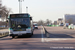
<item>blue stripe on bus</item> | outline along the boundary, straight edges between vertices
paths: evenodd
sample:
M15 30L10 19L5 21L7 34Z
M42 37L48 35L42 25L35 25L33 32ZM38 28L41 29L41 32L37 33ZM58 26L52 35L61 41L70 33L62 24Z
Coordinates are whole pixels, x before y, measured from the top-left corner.
M31 27L26 28L29 29L31 29Z
M9 28L9 30L14 30L11 28Z

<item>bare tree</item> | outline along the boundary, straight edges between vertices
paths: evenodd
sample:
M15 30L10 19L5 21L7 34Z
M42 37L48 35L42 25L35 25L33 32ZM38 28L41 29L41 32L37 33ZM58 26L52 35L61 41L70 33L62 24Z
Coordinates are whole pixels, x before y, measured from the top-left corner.
M46 19L46 24L48 24L48 25L52 23L52 21L48 19Z
M4 18L5 20L8 16L11 11L12 13L11 9L6 7L7 6L2 6L0 12L1 18L4 22Z
M5 21L7 21L7 18L10 12L12 12L10 8L7 8L6 6L2 6L0 7L0 16L1 16L1 20L6 23L5 24L7 28L8 23L5 22ZM0 23L2 23L1 21ZM4 21L4 20L6 20ZM1 25L2 25L2 24ZM4 25L4 24L3 25Z
M44 21L42 20L40 20L36 23L39 25L43 25L44 23Z

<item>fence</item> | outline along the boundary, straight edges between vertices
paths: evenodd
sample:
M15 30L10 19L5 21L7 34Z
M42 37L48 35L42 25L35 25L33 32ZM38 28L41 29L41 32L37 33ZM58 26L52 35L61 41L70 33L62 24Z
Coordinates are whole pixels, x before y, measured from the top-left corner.
M8 30L7 32L0 32L0 37L3 37L9 35L9 34Z

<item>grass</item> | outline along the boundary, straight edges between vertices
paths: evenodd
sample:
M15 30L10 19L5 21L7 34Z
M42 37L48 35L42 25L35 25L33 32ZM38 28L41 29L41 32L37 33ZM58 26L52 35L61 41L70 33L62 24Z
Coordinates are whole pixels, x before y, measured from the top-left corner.
M48 25L46 26L54 27L58 27L60 25Z

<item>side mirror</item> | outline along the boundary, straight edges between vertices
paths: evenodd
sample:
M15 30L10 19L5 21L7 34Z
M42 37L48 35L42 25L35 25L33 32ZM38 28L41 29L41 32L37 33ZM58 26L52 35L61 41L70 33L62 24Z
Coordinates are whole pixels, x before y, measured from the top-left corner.
M32 20L32 17L30 17L30 20Z

